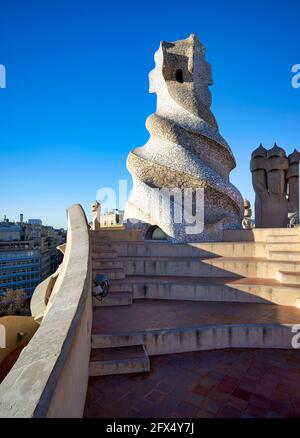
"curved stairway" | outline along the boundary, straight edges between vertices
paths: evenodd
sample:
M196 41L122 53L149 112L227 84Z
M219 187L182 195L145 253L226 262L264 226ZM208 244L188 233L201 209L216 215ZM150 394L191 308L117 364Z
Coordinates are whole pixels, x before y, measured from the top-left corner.
M91 243L93 275L106 272L110 280L110 293L101 302L94 299L94 321L92 338L91 375L100 375L144 371L150 368L148 355L163 354L231 347L266 348L292 348L292 325L300 323L300 235L297 229L255 230L254 241L186 244L173 245L166 242L144 241L126 238L126 230L115 231L114 236L108 231L91 232Z

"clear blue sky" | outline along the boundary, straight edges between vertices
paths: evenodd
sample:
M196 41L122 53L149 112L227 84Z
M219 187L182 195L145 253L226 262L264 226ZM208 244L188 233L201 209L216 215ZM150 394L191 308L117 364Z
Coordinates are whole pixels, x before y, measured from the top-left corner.
M144 144L148 137L144 119L155 110L155 95L148 94L148 73L154 66L153 56L161 40L171 41L188 37L194 31L207 48L207 58L213 68L214 85L212 89L214 111L222 134L231 145L237 161L237 168L231 173L231 181L238 186L243 195L253 200L249 161L252 150L262 141L266 147L272 147L275 141L289 152L295 147L300 148L300 89L296 90L291 87L291 66L300 62L299 18L300 5L298 0L273 1L240 1L162 0L141 1L63 0L0 0L0 64L5 64L7 71L7 89L0 89L0 125L1 169L0 216L7 214L11 220L17 219L20 211L28 218L40 218L49 225L65 226L65 210L68 205L79 202L88 211L98 189L104 186L117 187L119 178L131 180L125 165L127 154L133 148Z

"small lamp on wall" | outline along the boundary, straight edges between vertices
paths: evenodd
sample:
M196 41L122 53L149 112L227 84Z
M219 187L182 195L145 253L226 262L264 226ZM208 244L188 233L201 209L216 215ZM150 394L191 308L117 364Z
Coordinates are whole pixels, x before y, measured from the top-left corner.
M94 287L93 296L100 301L108 294L109 290L109 283L107 274L97 274L94 281Z

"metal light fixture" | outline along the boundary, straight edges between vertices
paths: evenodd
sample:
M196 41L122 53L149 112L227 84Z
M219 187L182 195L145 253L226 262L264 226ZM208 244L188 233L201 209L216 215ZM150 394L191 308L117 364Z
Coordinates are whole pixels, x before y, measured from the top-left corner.
M109 291L109 283L107 274L97 274L94 281L94 287L93 296L101 302L103 297L107 296L107 295Z
M298 211L293 212L289 213L288 214L288 220L289 222L288 227L291 228L297 227L299 223L298 216Z

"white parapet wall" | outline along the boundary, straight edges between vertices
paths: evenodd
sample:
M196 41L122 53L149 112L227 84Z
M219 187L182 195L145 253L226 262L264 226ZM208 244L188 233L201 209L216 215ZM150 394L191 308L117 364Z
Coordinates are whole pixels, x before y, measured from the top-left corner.
M91 270L88 226L84 212L80 205L74 205L67 210L68 216L68 233L66 250L61 270L55 284L40 326L28 345L23 351L12 369L0 386L0 418L23 417L51 417L55 418L72 417L82 417L85 403L89 372L89 364L91 345L92 308L91 285Z

